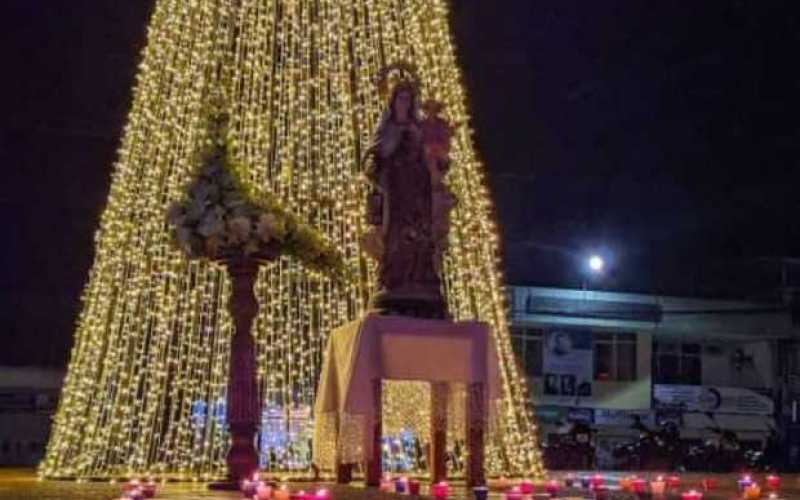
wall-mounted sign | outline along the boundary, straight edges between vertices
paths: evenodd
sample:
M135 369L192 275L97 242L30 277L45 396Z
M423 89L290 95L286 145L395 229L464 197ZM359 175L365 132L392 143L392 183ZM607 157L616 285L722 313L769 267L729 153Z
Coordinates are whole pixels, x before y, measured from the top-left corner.
M589 424L593 423L594 417L594 410L590 408L570 408L568 411L568 417L569 421L574 422L579 422Z
M687 411L713 412L739 414L768 415L774 413L774 403L769 397L746 388L739 388L708 386L674 385L654 385L653 395L656 408L669 408Z
M545 396L562 396L566 401L581 397L590 397L592 393L593 365L592 333L589 331L559 330L550 330L545 333L544 355L543 364L544 392Z
M651 427L655 425L655 413L649 410L625 410L603 409L595 409L594 418L595 424L602 425L624 427L630 427L634 425L637 419L646 426Z

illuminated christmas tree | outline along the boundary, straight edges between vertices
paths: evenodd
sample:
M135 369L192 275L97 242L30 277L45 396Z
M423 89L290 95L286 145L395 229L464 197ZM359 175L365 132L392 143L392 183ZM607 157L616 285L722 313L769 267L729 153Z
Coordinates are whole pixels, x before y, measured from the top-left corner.
M228 443L223 415L232 322L225 307L230 285L224 270L214 264L187 260L171 243L164 216L191 177L204 138L209 104L221 91L227 98L232 138L245 181L256 192L268 193L320 232L344 254L352 280L338 285L288 257L262 269L255 289L262 307L253 327L257 343L258 375L264 403L265 428L286 429L286 436L259 440L279 446L263 451L268 466L303 467L308 427L297 419L312 405L324 346L330 330L365 313L375 280L374 267L360 249L367 189L360 163L384 105L374 79L383 67L395 61L412 61L418 70L425 96L444 102L447 119L459 126L454 135L448 183L460 202L453 214L450 246L445 259L445 294L454 319L479 319L492 325L502 364L503 402L488 452L490 472L542 474L534 427L527 409L527 392L512 353L490 196L471 141L465 97L449 31L445 0L156 0L128 121L113 173L109 198L96 237L96 256L85 290L67 377L41 474L50 477L100 477L148 474L207 479L221 474Z

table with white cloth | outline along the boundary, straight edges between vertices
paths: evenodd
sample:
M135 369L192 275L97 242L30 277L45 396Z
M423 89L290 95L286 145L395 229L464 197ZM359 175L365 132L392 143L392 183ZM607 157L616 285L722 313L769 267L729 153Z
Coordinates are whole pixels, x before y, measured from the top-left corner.
M468 451L467 478L470 484L484 484L484 437L487 427L489 403L500 398L499 366L495 346L488 325L478 322L461 322L369 314L362 319L344 325L332 332L328 340L315 407L314 462L320 469L338 471L343 464L364 463L368 485L378 485L381 475L381 439L383 431L383 387L385 381L414 381L428 384L430 407L431 476L434 481L446 477L445 458L448 390L459 383L467 390L463 410L466 442Z

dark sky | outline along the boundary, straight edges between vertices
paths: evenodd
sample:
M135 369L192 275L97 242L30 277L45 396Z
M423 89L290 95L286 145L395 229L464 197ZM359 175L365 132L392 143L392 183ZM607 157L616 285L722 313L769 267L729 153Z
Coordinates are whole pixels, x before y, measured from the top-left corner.
M581 284L579 258L595 248L611 260L609 273L591 286L623 290L694 293L708 268L765 256L800 256L800 128L798 124L800 9L795 1L691 1L455 0L452 5L454 33L467 84L479 152L486 163L503 235L505 260L509 282L575 287ZM92 258L92 238L108 189L109 176L129 102L134 69L144 38L151 1L83 0L5 0L1 8L3 64L0 151L3 176L0 185L0 220L5 236L0 247L0 332L5 348L0 348L0 364L64 364L72 338L79 298Z

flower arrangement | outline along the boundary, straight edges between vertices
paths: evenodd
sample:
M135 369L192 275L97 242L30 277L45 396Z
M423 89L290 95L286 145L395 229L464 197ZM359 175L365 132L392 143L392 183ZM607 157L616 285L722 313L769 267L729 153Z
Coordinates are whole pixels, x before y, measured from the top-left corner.
M321 234L302 222L271 197L265 196L258 197L248 190L237 174L239 169L232 158L233 145L224 138L227 119L223 114L211 119L211 138L200 157L199 168L186 188L183 197L168 208L167 217L173 242L190 258L217 260L236 257L256 258L279 253L296 257L306 265L325 274L342 277L344 270L344 264L340 253L326 243Z

